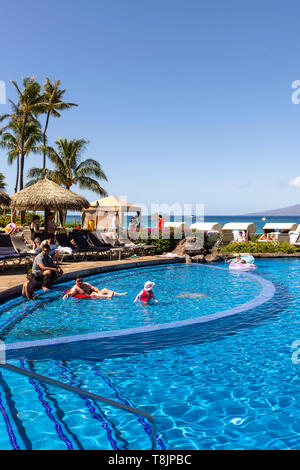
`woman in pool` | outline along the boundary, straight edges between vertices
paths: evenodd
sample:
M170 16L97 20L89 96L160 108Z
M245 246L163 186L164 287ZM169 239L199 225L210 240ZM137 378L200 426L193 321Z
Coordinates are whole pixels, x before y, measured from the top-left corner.
M108 289L107 288L99 289L95 287L90 284L83 281L81 276L77 274L75 281L75 286L71 289L64 295L63 299L74 296L79 295L89 296L89 297L94 299L98 298L102 299L106 298L110 299L114 296L120 296L127 295L127 292L123 293L118 293Z
M152 290L155 284L153 283L155 282L147 281L144 285L144 289L137 295L134 301L135 303L140 297L141 302L145 303L149 303L152 299L157 303L158 303L158 300L156 299Z
M233 260L229 260L230 263L240 263L242 259L240 254L239 252Z

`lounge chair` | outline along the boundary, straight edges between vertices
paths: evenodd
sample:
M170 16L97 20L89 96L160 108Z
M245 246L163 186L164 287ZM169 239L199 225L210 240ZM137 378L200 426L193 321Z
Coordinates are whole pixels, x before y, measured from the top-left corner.
M0 234L0 261L2 264L2 270L11 263L14 265L14 264L19 265L21 264L22 260L26 259L26 255L21 254L16 251L13 245L11 240L11 236L8 234Z
M104 242L103 240L99 239L99 238L96 233L94 233L88 230L83 229L81 231L91 245L96 247L101 248L105 251L109 252L110 258L111 259L113 253L117 253L118 254L118 258L121 259L121 256L122 252L126 251L125 248L124 244L116 244L114 247L112 244Z
M22 254L28 254L28 253L30 250L28 244L26 244L24 240L23 235L16 234L11 237L11 240L14 248L17 253Z
M112 247L107 244L106 244L97 237L94 233L89 230L80 230L80 231L92 247L100 248L106 251L110 249Z
M99 253L108 252L107 248L101 247L96 247L95 245L91 245L88 240L84 235L82 231L78 230L75 230L69 233L69 237L74 240L77 246L87 255L99 255Z
M70 239L66 233L57 233L56 235L56 239L58 244L63 247L71 248L72 250L72 255L66 253L60 261L62 261L64 257L70 256L74 260L79 259L80 255L84 255L85 251L79 248L77 248L71 243Z

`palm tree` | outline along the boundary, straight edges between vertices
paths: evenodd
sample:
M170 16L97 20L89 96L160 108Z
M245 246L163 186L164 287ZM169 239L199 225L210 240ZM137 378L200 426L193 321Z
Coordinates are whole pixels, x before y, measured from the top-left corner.
M90 158L82 161L82 155L88 143L86 139L73 139L69 140L60 138L56 142L57 150L51 147L46 147L46 152L51 162L53 163L55 170L42 169L38 168L31 168L26 176L31 179L26 186L33 184L45 176L68 189L74 184L78 184L81 189L87 189L96 192L101 196L107 196L106 191L100 185L97 180L103 180L107 181L107 178L101 167L100 163L96 160ZM64 223L66 213L63 215L61 222Z
M57 151L52 147L46 147L47 155L54 166L56 170L46 170L47 177L69 189L75 184L78 184L81 189L88 189L97 193L101 196L107 196L106 192L100 185L97 180L103 180L107 181L107 178L101 167L100 163L96 160L90 158L82 161L82 155L87 146L88 141L84 139L73 139L69 140L60 138L56 141ZM27 183L27 186L35 183L44 176L44 171L39 168L32 168L27 175L32 180Z
M8 162L11 166L17 159L17 165L15 189L15 193L17 192L19 179L20 167L21 142L22 122L17 119L11 121L5 132L3 132L1 136L0 147L8 151ZM40 151L40 148L36 145L42 141L42 134L39 123L35 120L31 120L26 123L24 131L24 144L23 148L25 156L32 152L36 153Z
M44 129L43 134L43 143L44 147L43 152L43 169L45 173L46 167L46 134L49 122L50 116L58 118L62 115L57 111L60 111L71 108L73 106L79 106L74 103L67 103L62 101L62 98L66 90L59 90L60 80L57 80L52 84L49 78L47 76L44 86L44 92L42 98L43 113L46 113L46 120Z
M20 148L20 191L24 186L24 171L25 149L25 129L27 122L36 117L43 110L42 105L42 99L40 94L41 88L40 84L36 82L35 77L23 78L23 91L21 91L19 87L15 81L11 81L15 87L17 91L19 99L17 105L19 112L19 116L21 120Z
M12 112L10 113L4 114L0 116L0 122L2 122L6 119L9 119L9 122L7 124L0 128L0 136L5 132L7 128L11 127L12 122L18 119L19 120L21 120L21 115L20 110L16 104L11 100L9 100L10 104L11 104Z
M0 190L4 190L6 187L6 183L4 182L5 178L5 175L4 177L3 173L0 172Z

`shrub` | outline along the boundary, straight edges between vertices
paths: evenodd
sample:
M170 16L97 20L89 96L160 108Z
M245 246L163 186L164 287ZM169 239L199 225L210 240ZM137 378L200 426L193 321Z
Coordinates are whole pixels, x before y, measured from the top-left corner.
M5 215L7 216L1 215L0 218L0 227L3 228L7 226L11 221L11 215ZM26 212L24 222L24 226L27 226L31 224L32 220L33 213ZM44 217L40 216L40 223L39 221L40 226L43 226L44 224ZM20 225L20 217L17 215L15 220L17 225Z
M168 252L172 251L176 248L178 241L185 237L183 232L176 232L176 238L174 235L174 229L163 229L160 231L156 228L141 228L141 231L127 231L127 236L133 243L137 244L144 243L155 247L156 254L161 254L164 252Z
M220 252L245 253L274 253L278 252L285 253L294 253L298 250L287 242L279 243L266 242L262 242L256 243L250 242L248 243L232 243L220 249Z
M65 228L76 228L78 226L82 226L78 223L68 222L66 223L65 224Z

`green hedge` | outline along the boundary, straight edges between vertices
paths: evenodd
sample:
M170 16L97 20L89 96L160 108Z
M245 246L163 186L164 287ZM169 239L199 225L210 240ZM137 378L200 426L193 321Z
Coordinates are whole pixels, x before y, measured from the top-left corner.
M232 243L220 249L220 252L247 253L274 253L278 252L285 253L294 253L298 250L287 242L279 243L266 242L262 242L256 243L250 242L248 243Z
M5 215L1 215L0 218L0 227L3 228L7 226L11 221L11 216L9 215L3 216ZM32 213L26 213L25 215L24 226L28 226L31 224L33 215ZM40 218L39 225L42 226L44 225L44 217L39 216L41 217ZM17 225L20 225L20 217L17 215L15 220Z

